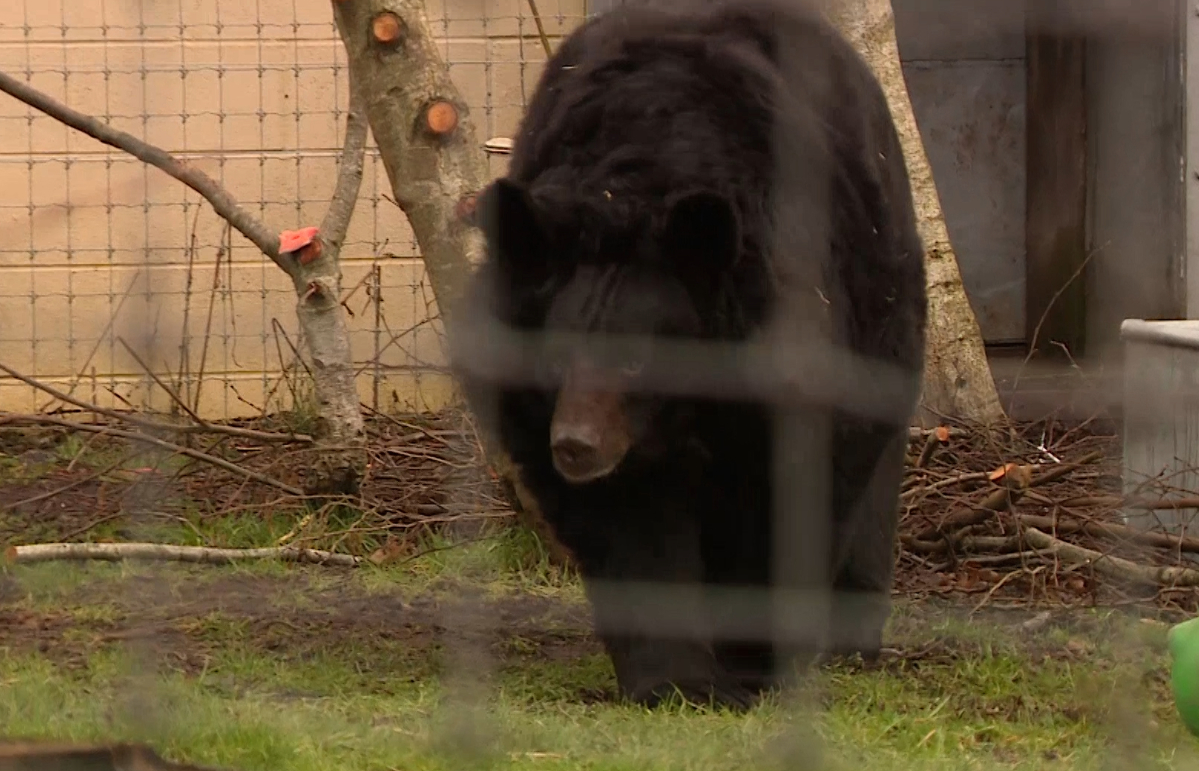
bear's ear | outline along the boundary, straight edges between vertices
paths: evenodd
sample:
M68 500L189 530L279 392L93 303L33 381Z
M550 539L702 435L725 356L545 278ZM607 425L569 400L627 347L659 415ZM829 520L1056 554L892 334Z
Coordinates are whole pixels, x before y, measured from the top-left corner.
M731 201L725 197L708 191L681 193L667 200L668 211L662 243L666 258L672 262L695 267L702 266L719 272L734 266L738 255L741 235L738 215Z
M546 237L532 197L521 184L507 178L500 178L491 183L480 195L477 202L475 220L485 235L491 257L506 271L516 279L532 278L541 272L546 260Z

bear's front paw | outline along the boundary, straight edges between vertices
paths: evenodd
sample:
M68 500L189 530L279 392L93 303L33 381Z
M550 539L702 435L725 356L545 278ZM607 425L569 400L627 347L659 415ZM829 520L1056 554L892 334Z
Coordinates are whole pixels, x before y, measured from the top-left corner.
M727 708L737 711L743 711L752 707L757 700L753 692L730 679L721 679L716 682L704 680L695 680L663 681L635 688L629 695L630 700L651 708L656 707L663 703L680 698L692 704Z

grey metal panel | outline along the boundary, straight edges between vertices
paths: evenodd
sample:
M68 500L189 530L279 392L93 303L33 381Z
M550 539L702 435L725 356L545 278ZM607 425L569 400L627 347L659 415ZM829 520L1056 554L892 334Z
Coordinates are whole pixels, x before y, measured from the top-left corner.
M986 342L1018 341L1024 338L1025 240L1025 73L1023 60L905 63L904 71L914 112L934 175L965 286Z
M1191 351L1194 358L1199 362L1199 320L1161 320L1151 321L1130 318L1123 321L1120 327L1120 338L1126 346L1132 343L1137 343L1163 348L1185 348Z
M1185 200L1185 221L1183 227L1185 242L1185 258L1182 265L1185 283L1186 318L1199 318L1199 226L1193 224L1199 222L1199 8L1182 2L1184 54L1185 70L1183 76L1185 84L1185 103L1189 106L1192 96L1196 96L1196 109L1185 109L1185 147L1183 196Z
M1128 321L1123 325L1125 394L1136 394L1124 400L1123 443L1123 488L1130 497L1163 498L1194 497L1199 487L1199 406L1199 331L1194 323ZM1193 535L1198 510L1190 509L1142 511L1130 509L1124 512L1125 521L1135 527L1148 529L1164 528L1171 531ZM1153 327L1168 327L1171 340L1163 342L1153 339Z
M1184 225L1183 221L1180 81L1178 43L1167 35L1130 41L1114 31L1089 41L1086 77L1088 93L1088 131L1090 170L1088 297L1088 354L1116 362L1122 354L1118 329L1125 318L1172 318L1186 312L1180 288Z
M1025 53L1024 0L894 0L893 7L901 60L908 62L927 60L998 59L1024 58Z
M950 236L968 296L975 311L985 342L996 343L1023 340L1025 307L1025 67L1024 0L892 0L900 55L913 109L937 185Z

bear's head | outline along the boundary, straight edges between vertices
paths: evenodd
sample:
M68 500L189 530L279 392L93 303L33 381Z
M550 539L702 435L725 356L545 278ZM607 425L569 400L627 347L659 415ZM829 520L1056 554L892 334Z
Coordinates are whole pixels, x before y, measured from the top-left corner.
M669 451L667 426L684 419L687 404L652 384L685 377L685 372L663 372L666 363L655 359L655 349L668 339L706 338L721 288L740 251L741 228L736 208L726 196L704 190L680 192L646 208L659 210L614 216L606 223L604 211L620 211L619 201L608 208L555 200L552 191L532 191L509 178L494 181L478 200L479 225L487 238L489 261L507 296L536 297L533 330L541 334L537 363L543 396L553 402L548 440L555 469L568 482L579 485L607 478L634 456L649 457Z

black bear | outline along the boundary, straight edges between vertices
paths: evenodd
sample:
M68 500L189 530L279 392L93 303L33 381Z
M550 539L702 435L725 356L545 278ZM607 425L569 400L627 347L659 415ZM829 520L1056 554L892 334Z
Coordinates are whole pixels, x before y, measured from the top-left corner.
M663 7L628 6L581 24L550 59L518 129L508 172L479 195L476 218L488 252L469 284L459 318L449 327L452 362L469 406L510 456L553 533L574 557L623 696L651 706L669 694L744 709L784 677L800 652L878 654L890 606L898 501L908 429L920 391L926 323L925 271L906 167L885 96L867 65L817 12L760 0L721 0ZM793 613L800 621L780 622L777 587L815 588L836 596ZM848 375L812 341L823 340L866 368ZM796 384L806 378L824 389L819 399ZM780 630L805 622L817 632Z

